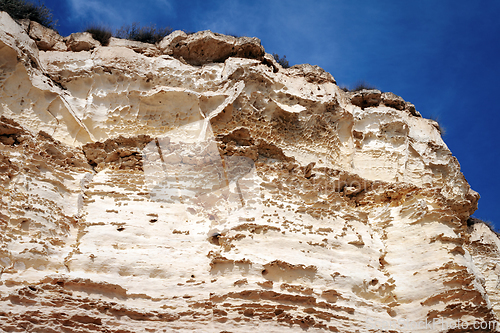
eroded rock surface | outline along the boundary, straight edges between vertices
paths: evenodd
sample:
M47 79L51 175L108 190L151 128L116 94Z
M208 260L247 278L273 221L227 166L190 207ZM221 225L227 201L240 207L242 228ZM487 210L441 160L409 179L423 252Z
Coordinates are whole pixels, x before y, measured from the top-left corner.
M63 38L55 31L49 28L43 26L37 22L33 21L29 21L29 35L36 43L39 50L46 51L66 51L67 47L65 43Z
M158 44L164 54L172 56L176 58L181 58L191 65L201 65L211 63L218 63L223 62L230 57L236 57L262 60L265 53L259 39L247 37L236 37L223 35L207 31L202 31L189 35L181 31L175 31L171 36L167 36L163 41Z
M101 45L100 42L96 41L89 32L83 32L81 33L74 33L64 39L65 42L69 51L79 52L82 51L88 51L93 49Z
M395 95L374 90L349 93L340 90L332 76L316 66L301 65L283 69L265 52L257 39L230 37L202 31L191 35L176 31L156 46L112 40L109 46L76 47L82 38L67 39L68 50L42 46L42 40L0 12L0 191L0 330L11 332L173 332L247 332L253 330L265 332L408 332L403 323L443 320L447 323L495 323L500 312L498 288L500 241L494 232L469 217L476 209L479 195L470 188L433 121L421 117L412 104ZM470 332L438 325L411 327L412 332Z

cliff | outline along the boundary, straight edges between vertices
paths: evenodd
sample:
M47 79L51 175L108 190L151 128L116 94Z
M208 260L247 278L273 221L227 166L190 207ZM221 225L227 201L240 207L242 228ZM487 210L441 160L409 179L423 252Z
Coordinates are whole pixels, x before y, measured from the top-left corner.
M4 12L0 13L0 194L0 329L9 332L258 332L409 332L474 332L491 332L500 314L498 284L500 240L487 226L470 218L479 199L460 171L460 166L443 141L436 122L423 118L413 105L396 95L375 90L343 92L332 76L317 66L304 65L282 68L255 38L225 36L206 31L188 35L178 30L156 45L114 39L105 48L85 33L62 37L32 21L15 22Z

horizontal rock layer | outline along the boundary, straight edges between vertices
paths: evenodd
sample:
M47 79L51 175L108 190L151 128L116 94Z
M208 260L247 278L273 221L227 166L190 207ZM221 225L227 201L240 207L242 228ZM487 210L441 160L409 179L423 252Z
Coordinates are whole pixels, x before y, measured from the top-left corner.
M104 48L87 35L73 35L64 39L33 22L16 23L6 13L0 13L0 99L1 103L0 140L1 193L0 210L0 330L16 332L143 332L164 331L247 332L252 329L268 332L295 331L372 332L389 323L393 332L407 331L401 323L462 320L467 325L496 322L498 314L497 266L500 241L490 229L469 217L477 207L478 194L471 190L433 121L421 117L412 104L395 95L374 90L347 93L338 88L333 77L317 66L299 65L283 70L255 39L230 37L207 32L188 35L175 31L156 46L114 39ZM442 325L431 328L415 327L411 331L446 331Z

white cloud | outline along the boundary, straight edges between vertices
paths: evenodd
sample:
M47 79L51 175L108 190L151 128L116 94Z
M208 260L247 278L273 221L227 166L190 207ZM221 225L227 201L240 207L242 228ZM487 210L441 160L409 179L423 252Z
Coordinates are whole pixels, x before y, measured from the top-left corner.
M102 24L114 28L118 28L126 24L130 24L134 22L142 22L146 24L159 13L161 13L166 16L175 16L174 7L171 0L156 0L145 3L138 2L135 0L67 0L72 13L70 19L74 20L81 24L89 24L93 23Z
M159 4L158 5L157 7L161 8L161 9L169 12L173 12L174 11L174 7L171 1L169 0L157 0L155 1Z
M124 25L122 24L127 23L132 19L131 15L126 6L121 5L119 1L86 0L68 0L71 8L71 19L76 20L83 24L95 23L107 25L114 27Z

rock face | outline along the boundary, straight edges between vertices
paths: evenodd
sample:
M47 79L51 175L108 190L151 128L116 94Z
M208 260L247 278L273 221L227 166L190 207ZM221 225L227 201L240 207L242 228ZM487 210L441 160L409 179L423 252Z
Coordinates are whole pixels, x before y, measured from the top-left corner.
M434 122L421 117L414 106L396 95L373 90L346 94L336 84L334 78L317 66L300 65L284 70L265 52L257 39L230 37L203 31L189 36L177 31L155 46L114 40L105 48L82 35L65 38L67 49L60 47L61 36L35 36L4 13L0 13L0 170L0 329L9 332L278 332L471 332L491 332L500 313L498 286L500 240L488 227L470 218L480 196L469 188L458 163L445 145Z

